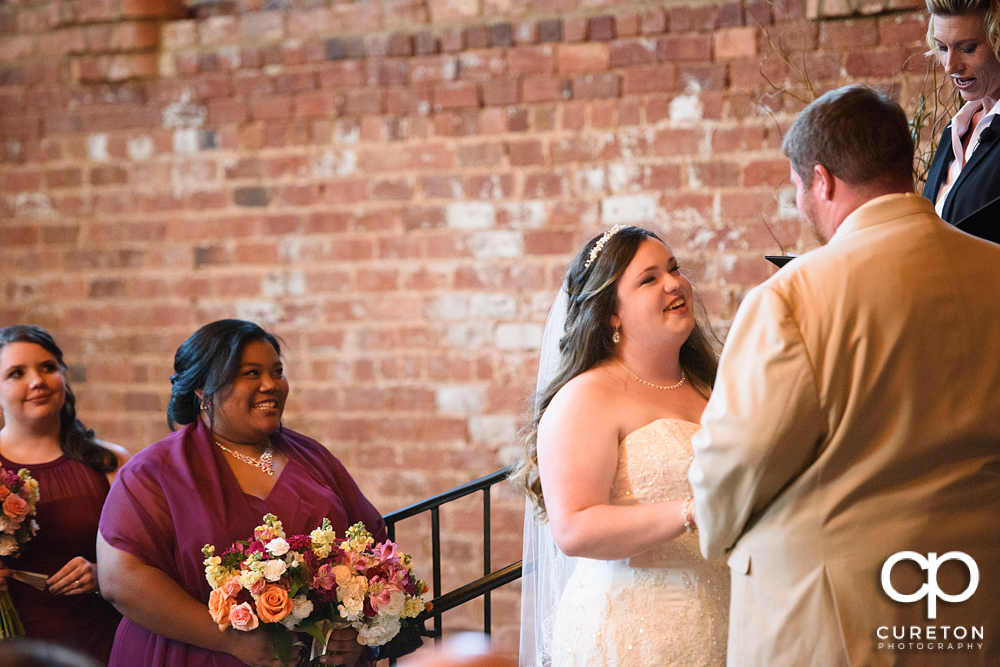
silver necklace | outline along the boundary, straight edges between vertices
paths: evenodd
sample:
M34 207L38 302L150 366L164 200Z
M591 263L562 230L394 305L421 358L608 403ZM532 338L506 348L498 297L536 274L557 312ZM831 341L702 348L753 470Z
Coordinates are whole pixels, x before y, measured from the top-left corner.
M630 374L633 378L642 383L651 387L662 390L672 390L680 387L686 382L686 375L683 369L681 379L675 384L666 386L654 384L639 377L620 361L616 360L617 363Z
M269 443L260 457L256 458L246 455L228 448L217 441L214 441L219 448L241 461L262 470L270 476L273 476L274 472L272 461L273 461L273 446Z

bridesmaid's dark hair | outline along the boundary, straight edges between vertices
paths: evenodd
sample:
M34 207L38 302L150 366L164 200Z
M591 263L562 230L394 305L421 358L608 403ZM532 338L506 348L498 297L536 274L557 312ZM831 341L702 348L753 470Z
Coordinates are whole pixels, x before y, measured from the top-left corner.
M172 393L168 408L168 423L171 429L194 422L199 417L201 400L195 392L200 388L210 404L206 411L211 425L214 421L214 409L213 396L233 383L238 373L244 349L249 342L264 341L272 345L279 357L281 353L278 339L254 323L236 319L226 319L213 322L200 328L183 342L175 353L174 364L174 373L171 377Z
M76 416L75 397L68 383L65 381L65 399L59 415L60 419L59 443L62 451L68 458L79 461L100 473L108 473L117 469L119 462L117 456L111 451L97 443L92 429L88 429ZM49 333L39 327L27 325L14 325L0 329L0 349L9 344L16 343L33 343L43 348L55 358L64 373L67 369L62 352Z
M522 431L523 453L509 478L536 504L539 519L545 520L545 508L537 461L537 432L540 421L555 394L572 379L614 355L612 317L618 310L617 285L642 243L648 239L654 239L666 246L662 239L652 231L632 226L622 228L609 237L592 262L587 266L592 250L603 235L596 236L583 247L570 265L566 279L568 301L564 334L559 341L560 361L555 378L534 398L532 419ZM708 325L703 306L695 298L696 324L680 351L680 364L694 387L707 398L714 383L718 365L718 340Z

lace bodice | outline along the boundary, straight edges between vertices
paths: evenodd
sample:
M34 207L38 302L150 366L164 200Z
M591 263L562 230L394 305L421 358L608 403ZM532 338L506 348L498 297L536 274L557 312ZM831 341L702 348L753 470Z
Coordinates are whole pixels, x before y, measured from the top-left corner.
M552 667L720 667L724 665L728 613L729 573L724 563L708 563L701 557L696 536L685 534L628 560L604 561L581 558L568 583L557 608L553 632ZM680 420L660 419L634 431L619 443L618 463L611 491L611 503L623 505L642 504L687 498L691 494L686 475L692 456L690 438L701 426Z

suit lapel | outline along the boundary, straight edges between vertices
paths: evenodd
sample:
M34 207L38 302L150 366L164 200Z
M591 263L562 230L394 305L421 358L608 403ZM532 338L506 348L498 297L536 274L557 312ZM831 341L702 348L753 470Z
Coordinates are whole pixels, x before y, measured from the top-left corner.
M923 195L935 203L937 194L943 183L949 165L954 158L953 153L951 135L951 122L949 122L943 132L939 143L934 154L925 185Z
M971 158L962 169L956 181L949 192L944 208L945 213L951 211L952 200L960 190L965 181L974 173L979 164L985 160L998 147L998 140L994 137L990 142L979 145L973 153ZM993 119L988 129L995 133L1000 133L1000 114L997 114Z

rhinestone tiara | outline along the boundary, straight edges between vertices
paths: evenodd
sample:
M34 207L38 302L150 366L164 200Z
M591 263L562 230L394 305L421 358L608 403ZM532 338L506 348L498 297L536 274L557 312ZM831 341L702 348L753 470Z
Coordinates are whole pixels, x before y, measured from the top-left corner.
M587 261L585 262L584 267L586 269L593 263L610 238L619 231L625 228L625 225L617 224L605 232L595 244L590 253Z

